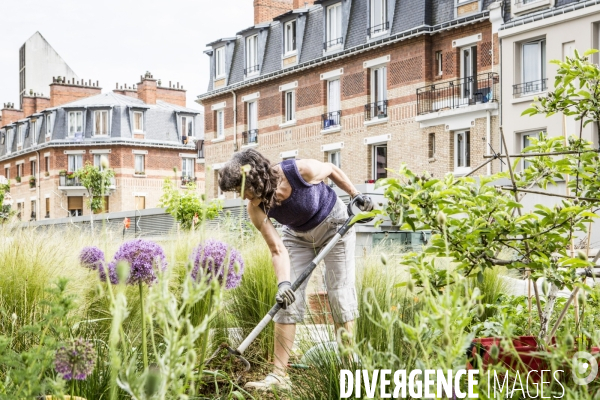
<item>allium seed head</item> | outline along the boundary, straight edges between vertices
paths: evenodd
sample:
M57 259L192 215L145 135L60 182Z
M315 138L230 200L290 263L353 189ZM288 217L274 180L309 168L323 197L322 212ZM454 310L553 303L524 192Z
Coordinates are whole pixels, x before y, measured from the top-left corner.
M80 263L83 267L88 268L92 270L97 270L101 268L105 260L105 256L102 250L95 246L87 246L82 249L80 253L79 259Z
M91 342L80 338L74 340L69 344L58 349L56 353L54 365L57 372L62 375L63 379L68 380L85 380L93 371L96 360L96 352Z

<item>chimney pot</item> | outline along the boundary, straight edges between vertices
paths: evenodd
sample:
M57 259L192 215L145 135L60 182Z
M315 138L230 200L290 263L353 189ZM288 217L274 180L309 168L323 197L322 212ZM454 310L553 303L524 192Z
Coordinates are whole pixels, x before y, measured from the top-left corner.
M169 82L169 88L173 87L172 86L172 84L170 80Z
M116 89L118 89L119 88L118 81L116 84Z

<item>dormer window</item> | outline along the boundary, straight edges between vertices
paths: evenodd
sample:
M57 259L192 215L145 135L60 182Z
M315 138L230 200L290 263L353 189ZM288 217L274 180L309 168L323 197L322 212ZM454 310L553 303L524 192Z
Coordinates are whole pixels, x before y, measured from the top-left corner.
M215 50L215 78L221 78L225 76L225 47L223 46L224 47L220 47Z
M387 0L370 0L370 28L368 33L370 37L378 36L386 33L389 28L389 24L387 16Z
M297 48L296 45L296 20L294 20L289 22L285 23L284 28L284 37L285 55L296 53Z
M94 136L108 136L109 132L109 110L98 110L94 112Z
M133 127L134 133L143 133L143 112L139 111L135 111L134 113L133 111Z
M342 24L342 7L341 3L337 3L327 8L327 18L326 25L327 23L326 37L325 50L341 47L343 43Z
M193 137L194 135L194 124L193 117L189 116L182 116L181 118L182 136L187 137Z
M246 62L245 75L248 76L257 74L259 72L258 57L258 35L253 35L246 38L246 46L245 50Z
M78 135L81 136L83 133L83 111L72 111L68 113L68 137L74 137Z
M19 125L18 127L17 146L22 146L24 141L25 133L26 126L23 124Z

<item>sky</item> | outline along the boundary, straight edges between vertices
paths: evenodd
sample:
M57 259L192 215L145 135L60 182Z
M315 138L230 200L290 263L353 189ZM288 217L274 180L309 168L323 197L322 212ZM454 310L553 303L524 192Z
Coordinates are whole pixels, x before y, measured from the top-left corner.
M19 47L38 30L81 79L99 81L104 92L111 91L117 83L131 85L138 83L141 75L149 71L166 86L169 81L181 83L187 91L187 105L191 108L202 109L194 100L207 89L209 74L209 58L203 53L208 43L222 37L231 37L243 29L253 25L253 0L45 0L30 0L8 1L2 2L3 28L0 37L0 105L9 102L19 105Z

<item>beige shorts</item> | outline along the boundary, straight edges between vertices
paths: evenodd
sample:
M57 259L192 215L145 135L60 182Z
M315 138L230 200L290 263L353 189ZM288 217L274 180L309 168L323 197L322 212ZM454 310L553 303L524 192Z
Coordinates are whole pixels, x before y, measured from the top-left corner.
M330 305L335 323L342 323L356 319L359 315L355 283L355 246L356 238L355 229L351 228L345 235L323 259L326 267L325 280ZM286 227L283 230L282 238L290 257L291 271L291 282L295 281L298 276L308 267L313 259L324 246L328 243L348 217L346 206L339 198L327 218L316 227L306 232L298 232ZM274 322L284 324L298 323L303 321L306 305L305 291L309 278L296 290L296 301L286 310L280 310L273 318Z

